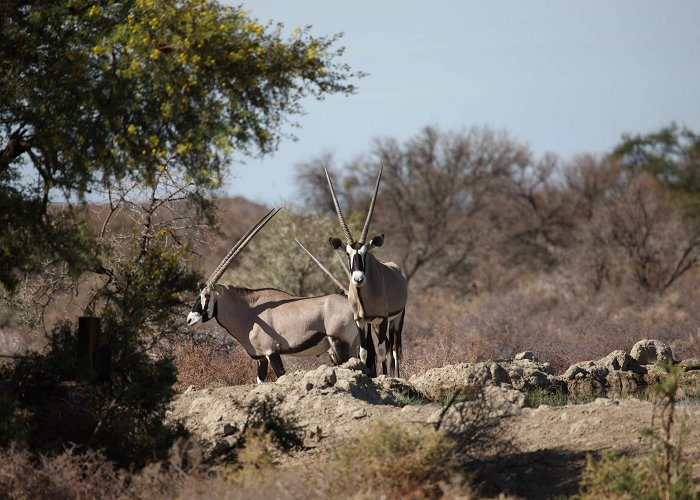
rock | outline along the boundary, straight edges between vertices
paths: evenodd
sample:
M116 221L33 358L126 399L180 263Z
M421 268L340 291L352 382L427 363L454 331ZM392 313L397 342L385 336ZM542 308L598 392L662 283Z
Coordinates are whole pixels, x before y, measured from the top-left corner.
M494 408L498 408L500 413L505 413L511 412L509 407L523 408L526 407L526 397L524 393L518 390L506 387L494 386L486 386L484 389L484 395Z
M335 370L331 367L325 365L321 365L316 369L306 373L303 378L304 388L308 391L314 388L321 389L332 387L336 384L337 378Z
M644 376L647 372L630 355L621 350L617 350L596 361L587 361L575 364L569 367L562 377L567 385L568 392L575 397L583 397L588 398L592 397L605 396L611 393L618 395L633 395L642 387L646 385Z
M409 382L431 399L437 401L452 392L487 385L499 385L510 386L519 390L528 390L536 388L547 388L553 386L564 387L564 384L553 375L551 366L547 363L541 363L531 360L527 353L523 353L520 359L508 361L465 363L432 369L419 376L412 376Z
M367 416L367 412L363 409L361 408L352 413L352 418L355 419L359 419L363 418Z
M362 361L357 358L352 357L346 362L340 365L339 368L343 368L354 371L359 371L363 373L368 376L370 375L369 369Z
M671 348L663 342L656 340L646 339L638 342L633 346L630 355L641 365L645 365L654 364L660 361L669 361L673 362L673 358Z
M600 359L596 364L604 367L609 371L626 371L631 368L632 358L629 354L621 350L615 350L605 357Z
M492 374L488 366L483 363L461 363L456 365L452 365L440 368L434 368L427 371L421 375L414 375L408 381L421 392L434 401L438 401L448 394L471 387L482 386L492 379Z
M517 353L514 358L514 360L518 361L519 360L526 360L536 362L538 361L535 355L530 351L525 351L523 352Z
M683 367L684 371L687 371L700 370L700 359L694 358L688 358L690 359L682 360L679 364Z

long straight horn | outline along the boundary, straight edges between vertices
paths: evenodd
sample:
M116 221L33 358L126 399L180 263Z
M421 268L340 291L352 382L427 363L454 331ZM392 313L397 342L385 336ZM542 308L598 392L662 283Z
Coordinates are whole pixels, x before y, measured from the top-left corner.
M335 209L340 223L343 231L346 238L346 243L350 245L353 241L352 236L346 222L344 218L341 210L339 204L333 185L328 172L325 166L324 167L325 173L330 189Z
M242 236L236 244L231 249L220 263L207 281L206 287L209 287L216 283L223 274L233 260L237 255L252 239L282 208L277 209L273 208Z
M359 243L364 244L366 240L369 230L374 208L377 196L383 169L383 165L382 165L376 182L374 192L371 201L367 216L362 232Z
M320 268L323 271L328 275L331 279L340 289L347 296L347 290L345 286L313 255L299 240L295 238L295 240L298 244L310 257Z

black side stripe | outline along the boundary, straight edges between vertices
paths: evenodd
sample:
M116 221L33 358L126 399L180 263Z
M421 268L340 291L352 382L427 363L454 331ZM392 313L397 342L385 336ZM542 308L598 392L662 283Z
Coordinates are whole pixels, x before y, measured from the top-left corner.
M292 354L302 352L307 350L317 345L321 342L326 338L326 334L322 332L314 332L310 337L300 344L288 350L281 352L281 354Z

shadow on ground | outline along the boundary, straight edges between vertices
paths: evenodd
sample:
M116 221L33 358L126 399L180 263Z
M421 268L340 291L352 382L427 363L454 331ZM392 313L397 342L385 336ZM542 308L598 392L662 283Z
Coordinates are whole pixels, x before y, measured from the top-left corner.
M495 497L502 493L530 499L546 499L572 495L578 492L581 473L585 464L586 453L547 449L531 452L517 453L487 462L480 462L475 468L475 483L480 485L480 494L489 497Z

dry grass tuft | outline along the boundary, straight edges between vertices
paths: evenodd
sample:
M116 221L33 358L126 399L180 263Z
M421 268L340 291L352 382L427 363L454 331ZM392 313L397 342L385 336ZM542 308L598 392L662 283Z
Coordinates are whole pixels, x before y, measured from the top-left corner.
M257 365L254 360L250 358L242 347L238 346L229 352L221 352L209 345L197 345L191 342L178 345L174 353L174 360L178 375L178 387L183 388L193 385L198 388L202 388L217 384L224 385L239 385L256 383ZM269 372L267 380L275 380L274 373Z

